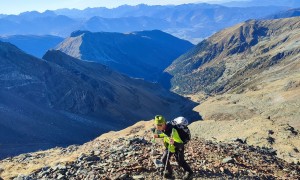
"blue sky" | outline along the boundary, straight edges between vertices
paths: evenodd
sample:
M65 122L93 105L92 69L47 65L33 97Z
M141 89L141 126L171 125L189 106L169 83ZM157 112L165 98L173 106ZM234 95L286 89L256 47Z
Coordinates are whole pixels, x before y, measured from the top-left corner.
M187 3L206 2L219 2L230 1L228 0L0 0L0 14L19 14L20 12L31 11L35 10L42 12L48 9L53 10L63 8L72 8L83 9L89 7L106 7L111 8L119 6L124 4L133 5L140 4L142 3L152 5L181 4Z

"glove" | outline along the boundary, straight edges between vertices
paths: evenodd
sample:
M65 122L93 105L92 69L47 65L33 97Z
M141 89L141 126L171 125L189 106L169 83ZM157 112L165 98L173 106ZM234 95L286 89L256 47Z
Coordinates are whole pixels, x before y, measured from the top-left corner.
M168 148L171 153L175 153L175 146L171 144L170 143Z

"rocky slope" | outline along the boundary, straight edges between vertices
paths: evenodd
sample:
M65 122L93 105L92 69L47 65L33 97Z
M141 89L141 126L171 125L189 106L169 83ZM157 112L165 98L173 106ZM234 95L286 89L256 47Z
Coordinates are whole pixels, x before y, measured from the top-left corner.
M249 144L271 147L277 150L279 156L289 161L300 160L300 154L298 148L300 145L300 138L299 134L300 126L300 114L299 110L300 104L300 87L299 85L300 75L297 69L299 69L299 64L293 63L284 67L278 67L258 75L258 79L249 83L245 83L239 87L241 92L233 92L212 96L214 97L203 97L207 99L199 99L199 95L191 96L202 103L194 109L200 113L206 121L198 127L200 137L207 139L214 139L218 141L230 140L237 137L247 139ZM282 69L290 67L289 73Z
M299 17L283 19L262 21L248 21L217 33L205 41L201 42L195 49L177 59L167 70L174 75L173 84L173 90L180 93L186 94L194 100L201 103L194 110L198 111L206 121L202 124L200 123L195 128L199 137L221 141L227 141L233 138L245 138L249 144L275 148L278 152L278 156L290 162L298 161L300 157L298 148L300 144L299 136L300 122L300 75L299 71L300 63L299 51L300 53L299 35L300 21Z
M66 39L56 47L57 49L69 55L79 59L97 62L108 66L117 71L128 75L132 77L141 78L152 81L158 81L160 78L164 69L171 64L172 61L180 55L184 53L189 49L193 47L193 45L187 41L179 39L161 31L155 30L151 31L134 32L126 34L118 33L109 33L103 32L95 33L84 31L73 32L70 37Z
M160 172L162 169L161 164L156 159L160 157L162 143L160 141L152 142L150 129L152 122L149 122L140 122L124 130L117 132L111 132L81 146L71 146L67 148L58 148L46 151L22 155L0 161L0 166L2 169L2 178L7 179L17 177L16 179L40 179L44 178L49 179L162 179ZM283 160L276 157L276 153L273 149L256 147L248 145L238 139L229 143L217 143L201 139L194 137L187 145L185 154L188 162L195 172L194 179L200 178L205 179L235 178L260 179L275 179L279 178L290 179L296 179L300 177L300 166L293 163L288 163ZM174 168L176 178L181 178L183 172L178 167L174 159L171 159L171 164Z
M177 116L179 112L190 114L190 110L195 104L175 94L169 92L156 84L144 82L144 81L130 78L115 72L105 66L95 63L81 61L66 55L58 51L50 51L44 56L44 60L36 58L25 53L11 44L0 42L0 90L1 94L0 111L1 118L0 125L0 154L1 158L18 153L53 147L57 145L64 146L71 144L82 143L98 136L98 135L111 130L121 129L142 119L152 117L157 113L169 112L165 115L171 117ZM199 118L198 113L194 113L195 117L194 120Z

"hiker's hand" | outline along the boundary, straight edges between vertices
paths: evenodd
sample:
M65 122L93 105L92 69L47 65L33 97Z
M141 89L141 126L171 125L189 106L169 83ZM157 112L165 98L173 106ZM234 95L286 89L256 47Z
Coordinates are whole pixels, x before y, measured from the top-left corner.
M153 137L154 138L159 138L158 134L154 134Z
M174 139L172 138L170 138L170 144L174 145Z

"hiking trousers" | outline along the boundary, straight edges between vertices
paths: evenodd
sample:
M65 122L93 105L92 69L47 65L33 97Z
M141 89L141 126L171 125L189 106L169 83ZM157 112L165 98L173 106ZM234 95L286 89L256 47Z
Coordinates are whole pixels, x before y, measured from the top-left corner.
M183 168L185 172L191 172L192 174L192 171L190 167L187 163L184 158L184 145L181 146L183 147L176 148L174 153L171 153L170 151L169 158L167 164L166 170L171 174L172 174L172 169L170 165L170 159L172 155L174 155L177 162L179 166ZM164 152L163 156L162 156L161 160L165 166L166 164L168 154L168 150L167 148Z

